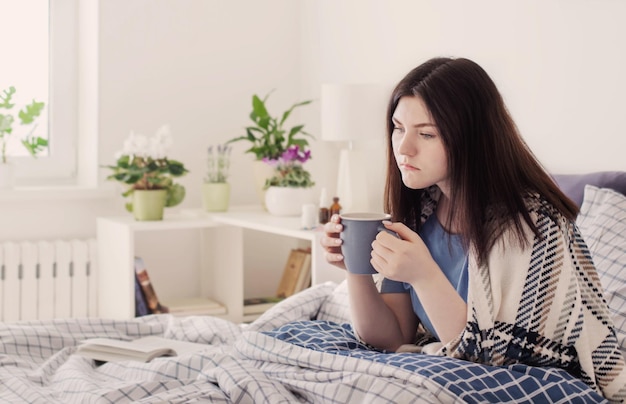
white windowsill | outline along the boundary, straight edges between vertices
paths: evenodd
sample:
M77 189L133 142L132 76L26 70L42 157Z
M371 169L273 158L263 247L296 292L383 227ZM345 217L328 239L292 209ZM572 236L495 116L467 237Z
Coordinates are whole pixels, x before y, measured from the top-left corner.
M62 200L103 199L115 197L118 192L114 188L106 187L66 186L48 187L18 187L6 190L0 190L0 202L11 201L39 201Z

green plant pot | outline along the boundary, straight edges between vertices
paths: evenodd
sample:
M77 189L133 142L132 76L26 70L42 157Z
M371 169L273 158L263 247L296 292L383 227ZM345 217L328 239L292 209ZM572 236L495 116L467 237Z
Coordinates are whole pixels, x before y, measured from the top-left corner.
M133 203L133 213L136 220L141 221L149 221L162 220L166 200L167 192L166 190L134 190L132 195Z
M202 203L205 211L214 212L226 211L228 209L230 196L230 183L203 183L202 192Z

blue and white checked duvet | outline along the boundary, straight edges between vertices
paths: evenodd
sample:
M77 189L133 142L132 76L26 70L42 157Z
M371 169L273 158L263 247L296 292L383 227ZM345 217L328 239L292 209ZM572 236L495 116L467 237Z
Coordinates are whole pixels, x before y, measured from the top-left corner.
M507 367L490 367L453 359L410 353L381 353L370 350L355 339L347 320L347 301L344 288L328 283L304 291L278 304L250 325L243 326L209 316L178 318L167 315L148 316L124 321L93 319L56 320L0 325L0 402L65 403L116 403L125 402L158 403L168 402L279 403L315 402L323 403L382 402L405 403L469 403L499 402L532 403L571 402L588 403L603 402L602 398L583 383L560 370L535 368L519 365ZM207 350L193 355L155 359L148 363L109 363L97 366L90 360L74 354L79 340L96 336L132 339L149 335L161 335L169 338L207 343Z
M394 366L409 372L418 374L436 383L464 401L473 403L498 402L523 402L542 403L565 402L593 403L604 402L602 397L589 389L585 383L573 377L563 370L516 365L505 367L486 366L452 358L412 353L382 353L373 351L357 341L349 325L317 320L290 323L266 334L289 343L322 352Z

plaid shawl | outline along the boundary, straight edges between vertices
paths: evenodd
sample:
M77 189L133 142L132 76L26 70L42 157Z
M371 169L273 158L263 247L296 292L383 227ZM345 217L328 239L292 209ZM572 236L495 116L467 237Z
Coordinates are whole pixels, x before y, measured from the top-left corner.
M469 264L468 307L466 327L458 337L439 349L437 353L474 362L495 365L508 365L516 363L561 368L582 380L609 400L615 402L626 402L626 365L620 350L601 284L588 249L576 225L562 216L554 207L535 194L527 198L527 207L541 235L536 237L530 228L526 228L528 239L533 240L527 248L519 247L512 230L505 231L491 251L486 265L478 265L475 254L470 253ZM434 191L425 194L423 221L434 211L439 193Z

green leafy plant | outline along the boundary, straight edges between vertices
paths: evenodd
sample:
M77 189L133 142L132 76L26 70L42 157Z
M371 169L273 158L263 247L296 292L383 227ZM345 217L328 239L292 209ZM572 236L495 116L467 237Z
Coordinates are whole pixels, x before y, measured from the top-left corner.
M304 149L308 144L306 137L315 138L311 135L303 130L304 125L296 125L286 130L283 126L295 108L310 104L311 100L304 101L295 103L278 118L270 115L266 106L267 100L271 92L262 99L255 94L252 98L252 111L249 118L255 123L253 125L246 127L246 135L231 139L227 143L242 141L247 141L251 143L250 148L245 152L254 154L257 160L267 159L272 160L277 160L290 146L298 146Z
M208 148L207 168L207 174L205 178L205 183L226 183L229 175L230 159L230 153L232 149L229 145L218 145L214 149L213 145Z
M175 178L185 175L188 171L181 162L167 158L166 151L173 143L167 126L162 126L152 138L148 138L142 135L131 133L124 143L124 149L120 152L115 164L103 166L114 171L105 179L118 181L128 186L127 190L121 194L125 197L131 197L134 190L167 190L166 207L171 207L180 204L185 196L185 188L181 185L174 182ZM132 202L128 202L126 206L127 210L132 211Z
M310 173L301 165L311 158L310 150L306 151L300 150L299 146L292 146L283 153L278 160L265 161L269 164L275 166L275 170L274 175L266 180L265 189L271 186L284 187L300 187L305 188L312 187L316 184L312 181Z
M37 154L43 150L48 146L48 141L41 137L32 135L37 127L35 120L41 113L46 104L34 100L18 112L18 118L21 125L34 125L28 134L21 139L22 144L33 157L37 157ZM16 92L15 88L12 86L0 93L0 109L6 110L6 113L0 113L0 147L1 163L7 163L6 146L8 141L14 130L13 125L15 122L15 117L10 113L15 105L11 100Z

